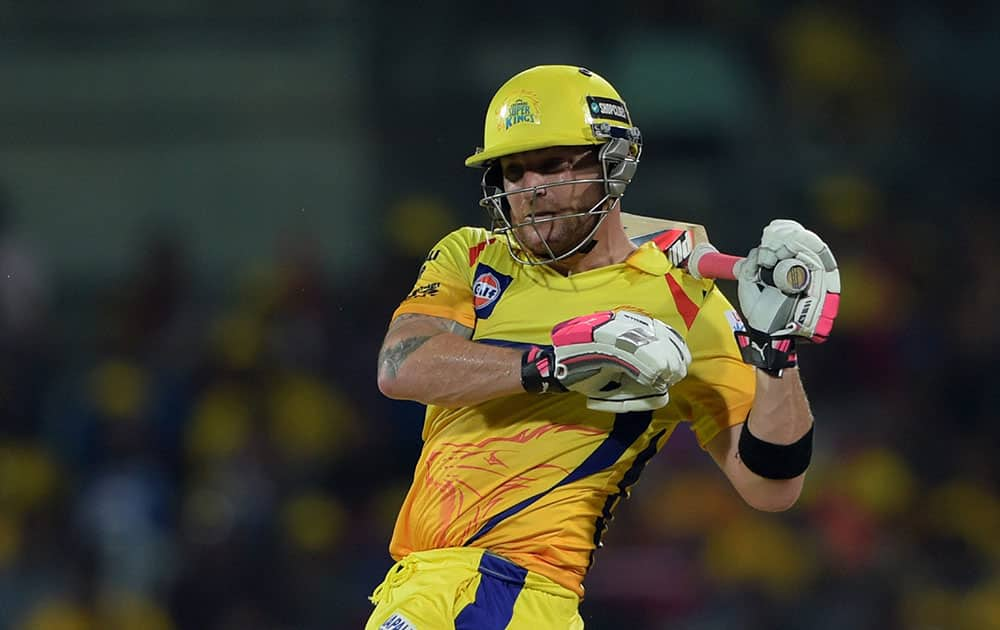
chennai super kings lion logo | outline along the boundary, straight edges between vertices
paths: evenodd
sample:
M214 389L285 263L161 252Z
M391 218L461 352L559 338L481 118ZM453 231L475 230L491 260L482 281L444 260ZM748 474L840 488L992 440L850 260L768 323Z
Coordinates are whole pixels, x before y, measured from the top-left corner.
M439 526L436 531L434 543L438 545L452 544L449 534L463 540L475 533L489 517L495 515L500 508L510 504L513 496L531 496L550 489L579 463L571 452L544 462L527 463L525 449L533 442L545 439L551 435L569 432L584 438L607 434L607 430L592 426L576 425L545 424L509 435L488 437L476 442L444 442L428 456L424 482L429 490L436 494L439 501ZM462 532L455 532L452 528L460 516L468 520Z

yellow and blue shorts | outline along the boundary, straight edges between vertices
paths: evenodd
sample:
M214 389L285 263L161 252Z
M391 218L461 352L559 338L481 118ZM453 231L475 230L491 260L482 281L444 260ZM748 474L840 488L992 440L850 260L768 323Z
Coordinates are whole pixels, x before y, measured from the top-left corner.
M376 607L364 630L582 630L584 625L578 611L579 599L575 593L545 577L525 569L493 553L476 548L450 548L412 553L395 564L370 598Z

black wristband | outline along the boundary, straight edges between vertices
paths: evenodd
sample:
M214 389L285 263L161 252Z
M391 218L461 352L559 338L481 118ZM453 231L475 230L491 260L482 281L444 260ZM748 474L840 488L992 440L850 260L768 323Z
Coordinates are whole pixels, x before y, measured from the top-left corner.
M532 346L522 354L521 365L521 383L524 390L531 393L558 392L568 391L554 376L555 359L553 350L536 346Z
M805 472L811 460L813 436L813 427L796 442L786 445L773 444L759 439L750 432L747 421L742 428L738 445L739 456L748 469L759 476L770 479L781 480L794 478Z

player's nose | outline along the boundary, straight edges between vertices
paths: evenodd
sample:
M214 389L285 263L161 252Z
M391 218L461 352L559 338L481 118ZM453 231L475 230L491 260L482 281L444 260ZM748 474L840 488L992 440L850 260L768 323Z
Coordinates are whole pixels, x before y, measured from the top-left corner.
M545 174L536 171L529 168L524 170L521 183L527 189L529 188L534 189L538 186L547 183L548 180Z
M533 201L537 198L547 195L547 188L543 187L546 182L543 176L530 172L525 174L522 182L524 186L524 191L529 198Z

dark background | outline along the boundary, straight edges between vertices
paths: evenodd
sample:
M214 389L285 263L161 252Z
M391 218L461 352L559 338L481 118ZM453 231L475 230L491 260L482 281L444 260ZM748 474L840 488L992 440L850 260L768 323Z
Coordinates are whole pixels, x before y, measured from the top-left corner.
M431 0L415 5L312 0L23 2L0 1L0 543L0 627L31 630L360 628L370 609L366 597L390 565L387 541L419 449L421 407L385 400L375 388L376 354L388 319L435 240L459 224L485 224L476 174L461 163L480 141L485 108L495 89L513 73L540 63L584 64L609 79L623 95L646 139L642 164L623 204L631 212L702 222L722 250L746 252L772 217L797 218L829 241L841 265L845 301L830 343L800 352L817 423L817 451L802 500L792 511L771 516L745 508L685 429L654 460L613 524L590 577L582 610L588 629L1000 628L1000 491L997 362L1000 305L997 170L1000 16L996 3L710 1L698 3L475 4Z

